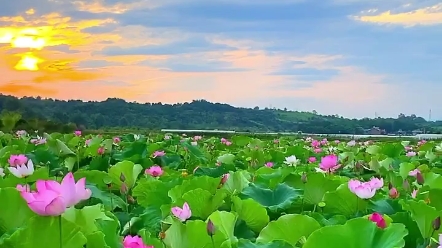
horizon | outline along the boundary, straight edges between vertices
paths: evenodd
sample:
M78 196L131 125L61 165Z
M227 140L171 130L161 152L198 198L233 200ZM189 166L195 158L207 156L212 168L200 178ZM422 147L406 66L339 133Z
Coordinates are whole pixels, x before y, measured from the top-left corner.
M431 120L442 120L442 107L438 100L442 87L442 71L436 66L442 62L442 48L437 40L442 40L442 0L415 1L324 0L224 0L214 1L190 0L185 4L176 0L166 0L159 3L149 0L83 0L73 1L34 0L30 1L7 1L0 10L0 73L3 77L0 83L0 93L21 97L27 96L68 100L100 101L110 98L121 98L128 102L161 102L167 104L190 102L195 99L204 99L210 102L227 104L237 107L272 107L302 112L316 111L323 115L338 115L347 118L372 118L376 115L385 118L396 118L399 113L414 114L427 120L431 109Z
M273 107L262 107L257 106L253 107L245 107L237 106L232 104L220 102L215 102L204 99L194 99L190 101L182 102L169 103L157 102L146 102L128 101L122 98L110 97L106 99L98 100L93 100L71 99L61 99L48 97L34 96L28 96L18 97L11 95L5 95L0 92L0 96L15 97L19 99L26 98L33 98L35 99L39 97L42 98L39 100L45 100L62 101L66 102L71 101L80 101L86 103L101 103L111 99L123 100L127 103L133 103L142 105L145 104L155 104L160 103L164 105L168 105L189 104L195 101L205 101L212 104L225 104L235 108L255 109L255 107L259 107L259 110L264 110L268 109L282 111L286 111L302 113L308 113L313 114L312 111L300 110L296 110L287 108L287 110L282 109ZM355 119L360 120L365 118L372 119L378 118L389 119L389 118L393 119L397 119L400 113L395 116L381 116L377 115L377 116L373 118L368 116L360 118L354 118L346 116L339 115L339 117L342 117L346 119ZM434 119L430 120L422 116L416 115L416 117L425 119L425 121L429 122L433 122L442 121L442 120ZM316 115L323 116L329 116L329 115L318 112L317 111ZM412 115L410 114L401 113L407 116Z

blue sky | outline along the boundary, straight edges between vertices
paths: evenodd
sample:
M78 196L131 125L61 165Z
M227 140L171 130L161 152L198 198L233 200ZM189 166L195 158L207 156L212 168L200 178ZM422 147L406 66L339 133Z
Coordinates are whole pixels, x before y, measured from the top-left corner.
M442 106L439 102L439 94L442 90L442 72L439 68L442 63L442 1L426 0L396 0L384 1L370 0L216 0L212 1L192 0L183 1L171 0L156 1L144 0L81 0L77 1L22 0L5 2L0 10L0 52L0 73L7 76L0 84L0 91L20 96L35 95L65 99L101 100L110 97L121 97L129 101L174 103L202 99L248 107L274 107L356 117L374 116L375 112L381 116L396 116L400 113L427 116L431 108L435 119L442 119ZM44 46L37 50L27 43L20 46L12 41L30 35L35 43L38 38L44 40ZM27 56L37 58L35 65L37 69L17 68L17 64Z

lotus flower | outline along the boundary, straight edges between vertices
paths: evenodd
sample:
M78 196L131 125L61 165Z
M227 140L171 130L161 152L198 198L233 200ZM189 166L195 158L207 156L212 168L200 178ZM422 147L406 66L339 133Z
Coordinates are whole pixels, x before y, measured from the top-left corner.
M190 218L192 214L189 206L187 202L185 202L182 208L178 207L173 207L171 210L172 214L176 217L182 221L184 221Z
M32 160L28 160L27 165L25 164L18 165L14 167L8 167L8 169L10 172L10 173L19 178L23 178L32 175L34 172L34 166Z
M50 180L38 180L36 183L37 192L31 192L28 186L17 185L17 190L20 191L21 195L26 201L30 209L36 213L43 216L56 216L60 215L68 208L75 205L81 201L89 199L91 195L91 191L85 188L85 178L81 178L76 184L71 171L62 180L61 184L56 181Z
M348 182L348 186L351 192L352 192L360 198L363 199L368 199L372 198L375 194L376 193L376 189L372 188L368 182L361 182L357 180L353 179Z
M382 215L376 212L374 213L373 214L369 216L369 220L376 223L377 226L382 229L386 228L386 222Z
M340 166L338 163L338 157L335 155L328 155L321 158L321 163L319 164L319 168L324 171L327 171L332 172L338 169Z
M82 132L83 131L77 130L74 132L75 137L76 136L81 136Z
M148 174L154 177L158 177L162 175L164 172L162 168L159 166L155 165L145 170L145 174Z
M27 163L28 159L24 154L20 154L18 155L11 155L9 159L8 160L8 164L9 162L10 166L15 167L19 165L23 165Z
M163 151L155 151L152 156L153 156L153 158L165 156L163 155L167 154Z
M286 157L284 163L288 165L289 166L296 166L299 162L299 161L296 157L295 155L291 155L293 156Z
M144 244L142 238L139 236L134 236L128 235L124 238L123 243L123 248L154 248L154 246L149 246Z

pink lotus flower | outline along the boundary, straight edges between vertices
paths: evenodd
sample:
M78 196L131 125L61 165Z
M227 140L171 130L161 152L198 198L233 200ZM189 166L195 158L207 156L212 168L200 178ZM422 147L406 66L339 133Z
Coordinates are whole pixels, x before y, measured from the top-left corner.
M376 223L377 226L382 229L386 228L386 222L382 215L376 212L374 213L368 217L369 220Z
M202 138L202 136L194 136L193 139L195 141L201 140Z
M320 148L315 148L314 151L316 153L321 153L322 151L322 149Z
M16 130L16 135L19 137L23 137L27 135L27 132L24 130L18 130L17 132Z
M115 144L119 144L121 141L122 140L118 137L114 137L113 139L113 143Z
M410 151L406 153L407 158L408 157L411 157L416 156L417 153L413 151Z
M372 177L368 183L370 186L376 190L381 189L384 185L383 178L379 178L381 179L374 177Z
M163 169L159 166L157 165L155 165L145 170L145 174L148 174L154 177L160 177L164 173Z
M332 172L338 169L340 166L338 163L338 158L337 156L332 154L333 155L328 155L321 158L321 163L319 164L319 168L324 171Z
M82 135L82 131L78 130L76 130L75 132L74 130L74 135L77 136L81 136Z
M312 140L311 142L311 146L315 148L319 147L320 146L320 142L317 140Z
M85 139L85 145L88 146L90 145L92 140L91 139L87 139L86 141Z
M335 142L334 140L335 144L339 144L340 142L340 140L335 140Z
M308 161L309 163L313 163L317 161L316 157L309 157Z
M266 165L265 166L270 168L274 166L274 163L272 162L268 162L264 164Z
M154 248L154 246L149 246L144 244L142 238L139 236L134 236L128 235L124 238L123 243L123 248Z
M23 178L32 175L34 172L34 166L32 160L28 160L27 164L18 165L14 167L8 167L8 169L10 172L10 173L19 178Z
M176 217L182 221L184 221L190 218L192 214L191 210L187 202L185 202L182 208L178 207L173 207L171 210L172 214Z
M8 161L11 167L15 167L19 165L23 165L27 163L28 159L24 154L21 154L17 155L11 155Z
M232 142L228 141L227 140L224 144L227 146L233 145L232 144Z
M362 182L358 180L354 179L352 179L348 182L348 186L350 190L350 191L360 198L363 199L368 199L372 198L375 194L376 193L376 189L372 188L369 182Z
M105 152L105 148L103 147L99 147L97 150L97 154L99 155L103 155Z
M43 138L39 137L37 138L31 139L30 142L31 143L37 146L38 145L44 144L47 143L47 142L46 138Z
M36 183L36 192L29 191L29 186L18 185L17 188L21 195L26 201L30 209L36 213L43 216L60 216L66 209L79 203L80 201L89 199L91 196L91 191L85 188L85 178L81 178L76 184L73 175L70 171L62 180L61 184L56 181L50 180L38 180Z
M165 156L163 155L167 154L163 151L155 151L153 154L153 158Z

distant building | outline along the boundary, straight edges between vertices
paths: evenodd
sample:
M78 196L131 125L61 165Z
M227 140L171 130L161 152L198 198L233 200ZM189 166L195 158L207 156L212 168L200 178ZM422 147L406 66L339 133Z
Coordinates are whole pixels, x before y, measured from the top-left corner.
M381 135L386 134L386 131L383 129L378 128L380 127L373 126L372 128L368 129L364 129L364 133L368 135Z
M413 130L412 133L414 135L422 134L425 133L421 130L417 129L418 130Z

